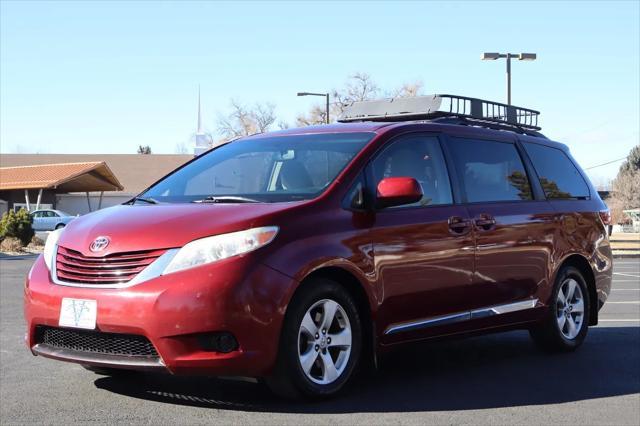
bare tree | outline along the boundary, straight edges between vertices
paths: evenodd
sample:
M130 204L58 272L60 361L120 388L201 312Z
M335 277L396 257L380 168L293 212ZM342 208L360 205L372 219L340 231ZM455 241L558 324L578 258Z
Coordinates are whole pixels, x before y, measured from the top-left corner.
M275 113L275 105L270 103L262 104L257 104L252 108L248 108L235 100L231 100L231 111L228 115L219 117L218 122L218 129L223 137L223 141L268 131L270 127L276 120Z
M640 170L632 170L625 173L622 173L617 176L613 183L614 196L620 203L622 209L633 209L640 208Z
M341 115L346 107L354 102L370 100L380 96L381 90L373 80L369 74L360 72L349 76L343 88L339 89L334 89L331 93L331 97L332 101L330 109L331 118L333 122ZM318 125L326 123L326 107L322 104L314 104L306 114L299 115L296 119L296 124L299 126ZM422 94L423 84L420 80L412 83L406 83L394 90L386 92L385 96L394 98L418 96Z
M626 160L620 165L619 173L627 173L625 172L640 170L640 143L632 148L628 155Z
M418 81L411 83L405 83L400 87L391 92L389 97L398 98L402 98L419 96L423 94L422 92L424 85L422 81Z
M299 115L296 119L296 125L300 127L305 126L326 124L326 106L317 104L319 105L314 105L308 113Z
M333 122L341 115L345 107L356 101L360 101L373 99L379 94L379 88L372 79L369 74L359 72L349 76L343 88L337 89L333 89L330 93L331 100L330 109L330 117ZM301 126L318 125L326 123L326 108L325 104L314 104L308 113L299 115L296 119L296 125Z
M340 90L334 90L332 94L334 101L335 108L340 115L345 107L356 101L362 101L374 99L379 94L379 89L377 85L372 79L369 74L359 72L350 76L344 88Z
M152 153L150 146L148 145L142 146L144 145L139 145L137 152L137 154L139 154L148 155Z
M188 154L189 152L189 148L188 148L186 143L184 142L180 142L176 144L174 151L177 154Z
M614 193L611 197L606 200L606 204L610 211L611 215L611 224L619 224L623 223L628 219L623 212L624 209L622 205L622 201L617 197L616 197Z
M281 130L285 130L290 128L290 125L285 121L284 120L280 120L278 123L278 128Z
M640 208L640 145L636 145L630 152L626 161L622 164L616 177L612 184L613 193L611 202L609 206L616 224L625 219L622 211L625 210Z

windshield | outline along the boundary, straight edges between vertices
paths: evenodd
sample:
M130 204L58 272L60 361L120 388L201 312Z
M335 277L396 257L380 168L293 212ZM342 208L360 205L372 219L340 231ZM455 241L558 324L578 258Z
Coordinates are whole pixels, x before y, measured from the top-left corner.
M148 201L176 203L185 202L276 202L294 201L313 198L322 193L325 189L374 135L373 133L343 133L339 134L321 134L278 136L234 141L211 151L157 183L140 196Z

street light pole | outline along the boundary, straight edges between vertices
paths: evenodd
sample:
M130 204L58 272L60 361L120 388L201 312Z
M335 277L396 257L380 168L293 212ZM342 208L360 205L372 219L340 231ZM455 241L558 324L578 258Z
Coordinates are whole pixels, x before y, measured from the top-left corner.
M330 124L330 115L329 117L330 111L330 97L329 93L326 93L326 124Z
M507 98L507 104L511 105L511 58L517 58L522 61L530 61L538 59L536 53L522 53L518 54L510 53L500 53L490 52L488 53L484 52L481 57L482 60L496 60L502 58L506 59L506 76Z
M326 97L326 109L325 118L326 124L330 124L330 94L328 93L321 93L303 92L299 92L298 91L297 96L319 96Z
M511 54L507 53L506 64L506 75L507 95L507 104L511 106Z

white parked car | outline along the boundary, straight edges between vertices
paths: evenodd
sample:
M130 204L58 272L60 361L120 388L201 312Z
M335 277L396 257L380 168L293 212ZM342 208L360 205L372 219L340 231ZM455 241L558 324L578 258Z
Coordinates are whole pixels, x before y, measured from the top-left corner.
M76 217L62 211L50 209L43 209L31 212L33 219L33 227L35 231L49 231L62 228L68 224L72 220Z

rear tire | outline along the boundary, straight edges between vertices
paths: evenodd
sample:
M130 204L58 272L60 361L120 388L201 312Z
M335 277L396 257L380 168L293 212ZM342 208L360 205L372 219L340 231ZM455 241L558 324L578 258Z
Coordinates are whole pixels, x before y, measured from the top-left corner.
M362 329L357 308L352 298L345 288L333 281L326 279L313 279L296 292L289 305L282 328L278 357L273 374L265 380L267 384L277 395L294 399L302 398L313 399L327 398L336 394L345 386L355 371L359 361L362 345Z
M575 350L583 343L588 331L590 308L589 292L584 278L579 270L570 266L566 266L559 271L549 303L548 310L543 321L530 330L531 338L543 349L550 352L567 352Z
M59 224L55 226L55 230L61 229L65 227L65 224Z

